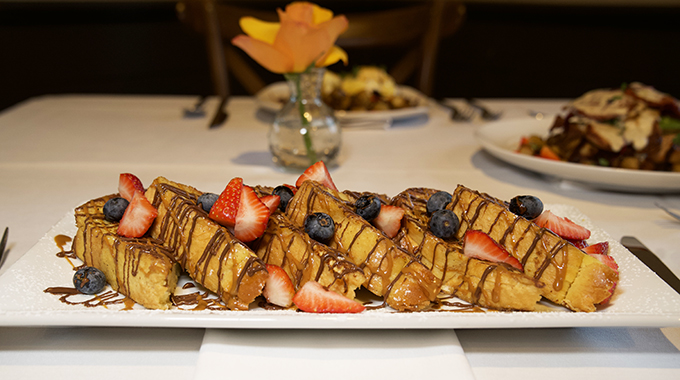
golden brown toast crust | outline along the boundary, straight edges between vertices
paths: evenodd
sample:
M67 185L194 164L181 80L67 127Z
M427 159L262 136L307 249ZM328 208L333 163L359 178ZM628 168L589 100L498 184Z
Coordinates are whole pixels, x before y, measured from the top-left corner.
M410 188L394 197L392 204L403 208L405 212L401 230L395 239L406 249L416 256L442 283L440 296L455 296L464 301L485 307L503 310L534 310L541 298L541 292L536 282L526 277L523 273L500 264L469 258L463 254L463 246L457 241L445 241L432 234L427 226L429 218L426 209L427 200L438 190L423 188Z
M106 201L118 195L111 195L89 201L75 209L76 224L78 228L73 245L74 252L86 265L95 267L104 273L108 282L113 289L149 309L168 309L171 305L171 296L176 288L181 267L171 257L171 253L166 250L160 241L148 237L138 238L128 238L117 235L118 224L104 220L103 207Z
M157 177L147 191L146 196L158 210L158 216L149 231L151 236L162 241L169 251L173 253L173 257L190 276L194 280L216 294L232 310L247 310L250 304L261 292L268 275L264 262L243 243L239 241L224 227L212 221L201 207L197 205L197 198L203 193L191 187L172 182L162 177Z
M544 283L543 296L556 303L575 311L591 312L596 310L596 305L611 297L610 291L618 281L618 273L582 251L550 231L512 213L503 202L489 195L478 192L459 185L453 193L453 200L447 207L459 217L461 224L457 237L462 237L467 229L479 230L487 233L510 253L522 263L526 275Z
M258 240L254 249L259 257L266 263L282 267L290 277L296 290L310 280L314 280L327 289L340 293L351 299L355 298L355 291L365 280L363 270L347 259L345 255L334 249L313 240L301 229L295 226L282 213L276 213L270 216L267 228L262 238Z
M352 211L342 199L347 199L347 196L329 189L313 181L307 181L302 184L288 204L287 215L294 225L302 226L307 215L316 212L324 212L334 220L336 229L333 237L328 245L346 254L350 260L364 270L366 281L363 286L376 295L384 297L386 304L398 310L422 310L431 303L439 292L439 280L422 264L412 255L399 247L379 230Z

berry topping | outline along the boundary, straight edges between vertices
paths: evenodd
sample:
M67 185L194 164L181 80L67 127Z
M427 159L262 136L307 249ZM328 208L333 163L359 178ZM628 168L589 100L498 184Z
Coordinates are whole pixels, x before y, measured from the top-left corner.
M531 220L537 218L543 211L543 205L542 201L538 198L534 196L528 195L518 196L511 199L509 206L510 211L517 215L525 218Z
M98 293L103 290L106 285L106 278L103 272L98 269L93 267L86 266L79 269L74 273L73 280L74 287L81 293L89 295Z
M590 255L599 254L601 254L608 255L609 251L609 243L605 241L606 242L601 242L581 248L584 252Z
M153 206L147 199L143 193L137 191L130 202L120 222L117 232L120 236L135 238L142 237L153 223L158 214L157 210Z
M428 226L431 232L436 236L442 239L450 239L454 237L458 230L460 223L458 218L451 210L441 209L434 212L430 218Z
M325 244L331 239L335 231L335 225L333 219L327 214L318 212L309 215L305 218L304 225L305 230L312 239Z
M130 173L121 173L119 177L118 191L121 196L126 200L131 201L134 195L137 191L144 193L145 190L141 181L138 177Z
M463 252L466 256L488 261L507 264L519 270L523 270L521 263L517 259L512 256L501 246L485 233L477 230L468 230L464 237L464 243Z
M578 225L567 218L560 217L547 210L534 220L534 223L540 227L546 228L564 239L573 240L579 240L588 239L590 236L590 230Z
M279 266L268 264L266 267L269 274L262 293L269 303L286 308L291 306L293 302L293 297L295 293L295 290L290 278L286 272Z
M249 242L254 240L261 236L265 231L270 213L268 208L258 197L254 190L250 187L244 185L241 193L239 205L235 220L234 231L234 236L243 242Z
M356 213L363 218L368 221L375 219L379 215L381 208L381 203L380 199L376 196L370 195L363 195L355 201Z
M381 210L378 216L373 220L373 224L382 231L390 238L395 238L401 227L401 221L405 213L403 209L397 206L385 205L381 205Z
M323 161L319 161L308 168L303 173L297 180L295 186L300 187L304 181L308 180L312 180L317 182L333 190L337 191L337 188L333 182L329 172Z
M129 204L129 201L121 197L117 197L108 200L105 204L103 208L103 212L106 220L112 222L116 222L120 221L125 212L125 211Z
M294 304L302 311L316 313L358 313L364 311L365 307L360 303L354 300L348 298L340 294L326 289L315 281L308 281L295 295L293 299Z
M239 206L243 186L243 182L242 178L236 177L231 180L215 202L209 213L209 217L213 220L224 226L233 227L236 221L236 216Z
M211 193L205 193L200 196L199 197L197 201L202 207L205 212L209 213L212 207L217 200L219 196L217 194Z
M279 207L281 199L280 196L276 195L265 195L260 198L260 199L265 206L269 209L270 213L271 214L275 212Z
M452 200L452 195L447 192L443 191L439 191L431 196L428 200L426 206L427 214L430 215L436 211L444 209Z
M279 209L283 212L285 212L289 201L294 195L293 189L287 185L281 185L274 188L272 194L280 197Z

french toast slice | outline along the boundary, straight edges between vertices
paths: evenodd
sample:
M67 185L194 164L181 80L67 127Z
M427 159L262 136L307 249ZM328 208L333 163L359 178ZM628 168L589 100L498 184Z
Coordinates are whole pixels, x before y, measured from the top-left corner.
M149 309L168 309L171 305L171 297L175 290L181 269L179 265L171 258L172 254L158 240L146 237L138 238L128 238L117 235L118 223L107 221L104 216L103 208L107 201L118 195L110 195L89 201L75 209L77 232L74 238L73 249L75 253L86 265L95 267L104 273L108 282L114 290L128 297L137 303Z
M308 280L314 280L325 288L341 294L351 299L355 299L355 290L365 282L364 271L346 258L344 254L312 239L301 229L292 224L284 214L277 212L270 216L267 228L263 235L256 243L254 249L257 255L266 263L281 266L291 279L296 290L300 289Z
M158 216L149 230L151 236L163 242L164 246L173 254L173 259L178 262L191 278L216 294L231 310L247 310L250 304L261 293L268 275L264 262L246 245L234 237L228 229L214 222L196 201L202 193L195 188L170 181L158 176L147 190L146 196L158 210Z
M408 252L399 247L379 230L358 215L346 204L348 196L328 188L314 181L307 180L302 184L288 204L286 214L295 226L302 226L307 215L317 212L325 212L335 221L335 232L328 245L346 254L351 261L363 269L366 280L363 286L376 295L384 298L386 304L397 310L421 310L427 307L436 297L439 292L439 281L427 268Z
M542 295L552 301L575 311L592 312L596 310L596 306L609 298L618 280L618 272L583 252L572 244L547 229L539 227L534 223L511 212L504 202L491 196L459 185L454 192L452 201L446 206L457 215L461 224L456 237L461 238L468 229L479 230L488 234L523 264L525 274L546 285L542 288Z
M471 258L463 254L463 247L461 242L441 239L429 231L426 207L428 199L438 190L423 188L410 188L400 193L392 199L392 204L405 210L402 227L395 239L403 247L413 254L441 280L441 296L455 296L466 302L489 308L504 310L519 310L530 311L535 310L541 298L540 283L526 277L523 273L504 265Z

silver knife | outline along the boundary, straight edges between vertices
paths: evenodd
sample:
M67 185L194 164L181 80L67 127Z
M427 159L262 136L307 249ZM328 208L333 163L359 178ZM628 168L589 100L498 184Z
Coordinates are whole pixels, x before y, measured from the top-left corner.
M621 238L621 244L629 250L634 255L655 273L672 288L677 292L680 293L680 280L660 259L635 237L629 236L625 236Z
M227 101L227 97L223 97L221 100L216 112L209 126L210 129L216 128L222 125L228 117L228 113L226 112L225 107Z

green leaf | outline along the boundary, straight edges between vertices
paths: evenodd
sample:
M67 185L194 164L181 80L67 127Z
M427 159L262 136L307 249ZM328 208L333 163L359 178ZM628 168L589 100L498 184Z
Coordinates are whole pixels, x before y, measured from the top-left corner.
M609 166L609 160L608 160L604 158L599 158L598 161L598 165L603 166Z
M680 120L678 119L667 116L662 116L659 122L659 125L660 129L664 132L680 132Z

